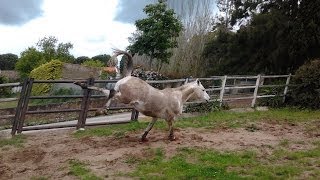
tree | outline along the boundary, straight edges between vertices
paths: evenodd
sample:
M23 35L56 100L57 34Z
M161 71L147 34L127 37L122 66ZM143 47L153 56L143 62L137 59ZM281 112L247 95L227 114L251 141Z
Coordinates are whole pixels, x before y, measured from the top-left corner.
M295 75L293 78L294 84L296 84L296 86L292 87L289 93L288 103L292 105L305 108L318 109L320 108L320 70L319 72L320 66L320 59L315 59L299 67L297 71L296 70Z
M220 25L225 26L223 27L228 28L230 27L231 17L234 10L235 10L234 6L235 0L216 0L217 6L221 14L221 15L217 17L217 18L219 22L216 22ZM240 1L241 3L241 0L237 0Z
M314 58L320 57L320 12L318 7L320 7L320 1L294 0L286 0L280 1L273 0L257 4L257 1L247 1L247 4L241 4L245 7L248 7L257 13L248 14L251 18L250 23L243 26L236 32L221 28L217 29L211 41L207 44L203 54L214 68L210 69L210 74L254 74L258 73L273 74L284 74L293 72L304 63ZM247 16L248 10L241 13L234 16L240 18Z
M22 78L28 77L29 73L35 68L39 66L44 63L45 63L45 61L43 57L43 53L39 51L34 47L29 47L29 48L21 53L21 56L16 64L15 68L19 73Z
M100 61L105 65L107 65L108 62L111 57L110 55L105 54L102 54L94 56L90 59L94 60L98 60Z
M74 63L79 64L81 64L86 61L90 60L90 58L86 56L79 56L81 57L77 57L74 61Z
M46 62L48 62L55 58L56 54L56 49L55 51L56 45L57 41L58 42L57 38L56 38L52 36L48 36L50 37L45 37L39 40L36 45L37 45L38 49L43 53L43 57Z
M104 65L101 61L97 60L94 60L90 59L85 61L80 65L82 65L90 67L104 67Z
M177 13L181 19L184 28L177 40L178 42L178 47L174 49L173 54L168 65L164 65L165 68L162 69L162 73L169 74L173 77L179 78L180 77L187 77L191 76L198 77L204 76L205 71L203 70L207 68L207 64L204 60L202 53L205 45L208 39L208 33L212 28L212 18L213 10L215 5L212 0L183 1L183 0L178 1L176 0L168 0L168 5L174 9L175 9Z
M59 60L59 61L72 63L74 61L74 57L69 52L73 47L74 46L70 43L60 43L57 45L58 41L57 38L56 38L52 36L48 36L50 37L45 37L41 39L36 43L36 47L29 47L24 51L21 54L21 56L16 64L15 69L19 72L21 77L23 78L27 77L32 70L45 63L49 62L53 60Z
M127 48L133 53L137 53L140 55L147 55L150 59L150 67L151 69L152 62L155 58L158 62L157 61L159 71L163 63L168 63L169 59L172 55L171 49L177 47L177 43L176 39L179 35L182 29L182 24L180 20L175 17L175 13L172 9L168 9L166 4L164 0L160 0L155 4L150 4L145 7L143 11L147 14L147 18L135 21L135 26L137 27L137 31L130 40L131 40L131 45Z
M75 59L73 55L71 55L69 51L73 48L73 45L69 42L67 43L59 43L56 50L56 56L55 58L60 60L64 62L71 63L73 63Z
M266 10L263 6L263 5L269 3L262 0L244 0L246 1L240 0L233 0L233 4L232 9L231 11L228 11L232 13L229 16L229 22L231 26L234 26L235 24L239 25L237 26L246 25L252 16L259 13L260 12L266 12Z
M11 88L9 87L4 87L0 88L0 98L7 97L9 97L11 94ZM9 79L7 77L0 75L0 84L2 84L9 83Z
M74 57L71 55L69 51L73 48L73 46L70 42L66 43L59 43L57 46L58 40L57 38L53 36L48 36L50 37L45 37L39 40L37 44L36 44L39 50L43 53L43 57L46 63L54 59L58 59L63 62L67 62L71 63L74 61Z
M6 53L8 54L0 54L0 70L13 70L18 60L18 56L14 54L10 53Z

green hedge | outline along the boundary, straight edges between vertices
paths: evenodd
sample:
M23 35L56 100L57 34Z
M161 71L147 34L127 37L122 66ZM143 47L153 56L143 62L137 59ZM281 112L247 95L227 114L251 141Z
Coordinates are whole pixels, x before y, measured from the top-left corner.
M10 97L12 93L11 92L11 87L0 87L0 98L5 98ZM0 84L2 84L9 83L9 79L7 77L0 75Z
M205 102L201 103L189 104L185 106L185 112L188 113L196 112L205 113L215 111L217 111L221 109L220 106L220 102L216 101L212 101L210 102Z
M84 61L81 65L89 67L95 67L99 68L100 67L104 67L105 66L104 63L100 62L102 61L96 60L90 60L92 59Z
M293 86L289 94L288 100L289 104L303 108L320 109L320 59L317 59L303 65L297 70L293 79L294 83L294 84L298 85L294 87Z
M40 66L31 71L30 76L30 77L35 79L38 80L53 80L58 79L62 77L62 70L63 64L61 61L57 60L53 60ZM32 94L35 95L39 95L48 93L51 89L53 84L50 84L43 83L39 84L35 84L32 89Z

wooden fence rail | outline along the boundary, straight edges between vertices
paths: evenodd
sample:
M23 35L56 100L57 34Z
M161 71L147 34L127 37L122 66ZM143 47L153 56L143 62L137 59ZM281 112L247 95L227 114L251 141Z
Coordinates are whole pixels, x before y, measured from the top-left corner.
M104 95L93 95L91 90L87 89L83 89L83 94L81 95L46 96L32 96L31 93L33 84L46 83L73 83L75 80L34 80L29 78L22 83L18 83L0 84L0 88L21 86L20 98L4 98L0 99L0 103L3 102L14 101L18 100L16 110L12 124L12 130L11 134L14 135L23 131L41 129L41 127L23 127L26 115L31 114L58 113L78 112L79 113L77 125L73 125L45 126L46 129L52 128L75 127L78 129L83 128L88 125L86 121L88 111L96 111L98 108L90 108L89 105L91 99L104 97ZM234 101L239 100L252 99L251 103L251 107L255 107L258 98L269 98L277 96L282 96L284 101L290 85L291 74L288 75L268 75L246 76L214 76L207 78L197 78L201 81L214 81L211 86L205 88L207 92L219 92L219 95L210 101L216 101L220 102L220 106L227 101ZM29 99L58 99L60 98L76 98L81 99L81 107L77 109L50 110L32 111L28 110ZM243 90L245 89L249 89L253 90L252 95L237 97L225 97L227 91L234 90ZM195 80L195 78L189 78L185 79L161 80L146 81L150 84L162 84L179 83L181 84L186 82ZM259 88L283 88L283 94L278 95L274 94L259 94ZM114 83L118 80L96 80L92 78L80 81L89 85L93 85L97 83ZM131 107L110 107L109 110L132 109L132 113L131 118L128 122L133 120L137 120L139 113ZM284 84L270 84L264 85L265 79L272 79L275 78L286 78ZM245 81L249 80L253 83L244 85L237 85L235 81ZM226 83L231 80L235 84ZM201 103L199 102L189 102L186 104L195 103ZM107 122L105 123L98 123L99 125L104 124L110 124ZM12 115L7 115L7 117L12 117Z

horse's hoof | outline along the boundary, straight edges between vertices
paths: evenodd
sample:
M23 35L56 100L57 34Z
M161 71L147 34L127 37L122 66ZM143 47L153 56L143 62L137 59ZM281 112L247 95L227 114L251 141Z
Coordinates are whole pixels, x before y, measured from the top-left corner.
M139 142L141 143L148 142L148 139L146 138L140 138Z
M171 141L175 141L176 139L176 137L174 136L169 136L169 140Z

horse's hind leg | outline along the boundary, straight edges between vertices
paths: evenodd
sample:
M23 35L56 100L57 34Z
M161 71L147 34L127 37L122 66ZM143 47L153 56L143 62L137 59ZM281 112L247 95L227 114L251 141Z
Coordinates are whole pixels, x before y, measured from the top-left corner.
M168 135L169 140L173 141L176 140L175 136L174 136L173 121L175 119L171 119L167 120L167 121L169 128L169 137Z
M108 109L109 108L111 103L111 99L108 99L104 107L106 109Z
M106 104L105 105L105 109L108 109L110 106L112 100L119 101L119 96L122 94L119 92L117 92L113 89L107 91L109 91L109 93Z
M146 137L147 136L149 132L152 128L157 120L158 119L153 117L152 120L148 125L144 132L144 133L141 138L141 141L146 141L147 140Z

